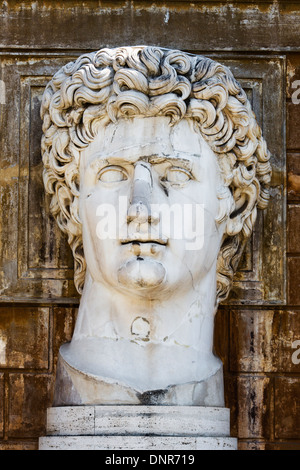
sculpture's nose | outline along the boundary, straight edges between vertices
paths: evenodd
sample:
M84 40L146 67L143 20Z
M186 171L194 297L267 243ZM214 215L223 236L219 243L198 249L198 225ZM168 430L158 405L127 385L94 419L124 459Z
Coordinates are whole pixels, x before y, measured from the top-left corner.
M134 173L134 177L132 191L130 204L127 217L128 222L134 221L140 224L147 223L155 223L156 219L151 212L151 199L153 187L153 183L151 171L151 165L148 163L143 161L136 163Z

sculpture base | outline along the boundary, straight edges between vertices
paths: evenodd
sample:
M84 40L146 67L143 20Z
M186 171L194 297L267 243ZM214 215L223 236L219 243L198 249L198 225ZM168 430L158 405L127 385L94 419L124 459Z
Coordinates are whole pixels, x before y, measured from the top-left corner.
M54 407L47 410L47 436L39 438L39 450L46 450L200 450L237 450L237 438L230 438L230 425L229 409L225 408L189 406L144 406L124 405L115 406L105 405L99 406Z

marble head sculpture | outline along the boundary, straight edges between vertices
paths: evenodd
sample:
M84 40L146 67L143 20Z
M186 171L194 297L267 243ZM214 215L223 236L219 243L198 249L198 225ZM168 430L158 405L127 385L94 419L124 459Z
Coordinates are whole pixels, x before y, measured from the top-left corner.
M163 404L224 406L222 362L213 353L214 316L219 302L227 297L243 249L252 232L258 209L264 209L268 204L271 169L268 150L246 95L228 68L206 57L155 47L120 47L83 55L57 72L44 91L41 112L43 123L42 148L45 190L52 195L51 210L61 230L66 233L74 256L76 289L82 295L72 342L61 347L58 364L54 405L85 404Z

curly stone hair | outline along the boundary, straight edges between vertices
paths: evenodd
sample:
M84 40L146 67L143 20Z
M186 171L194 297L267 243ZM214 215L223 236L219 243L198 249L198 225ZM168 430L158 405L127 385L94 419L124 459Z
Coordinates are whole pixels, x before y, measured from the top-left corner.
M79 184L79 172L80 150L87 146L95 137L99 123L116 122L120 117L147 116L169 116L171 126L184 117L193 119L195 126L216 154L226 189L230 196L231 204L228 203L228 194L218 196L226 202L216 222L228 219L217 263L217 303L227 298L233 277L245 245L252 232L258 209L265 209L268 203L271 173L270 156L250 104L245 93L228 68L207 57L156 47L136 46L101 50L83 55L61 68L54 76L45 89L41 109L43 124L42 151L44 167L44 184L47 192L52 195L51 210L61 230L66 233L73 253L75 266L74 279L78 293L82 292L86 270L78 205L80 189Z

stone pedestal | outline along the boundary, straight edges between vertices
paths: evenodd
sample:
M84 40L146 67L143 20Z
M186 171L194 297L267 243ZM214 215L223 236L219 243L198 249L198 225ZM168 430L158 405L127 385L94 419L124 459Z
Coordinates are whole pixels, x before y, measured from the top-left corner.
M46 450L237 450L237 439L230 437L230 424L229 409L218 407L176 406L99 405L95 406L54 407L47 410L47 436L39 438L39 450Z

